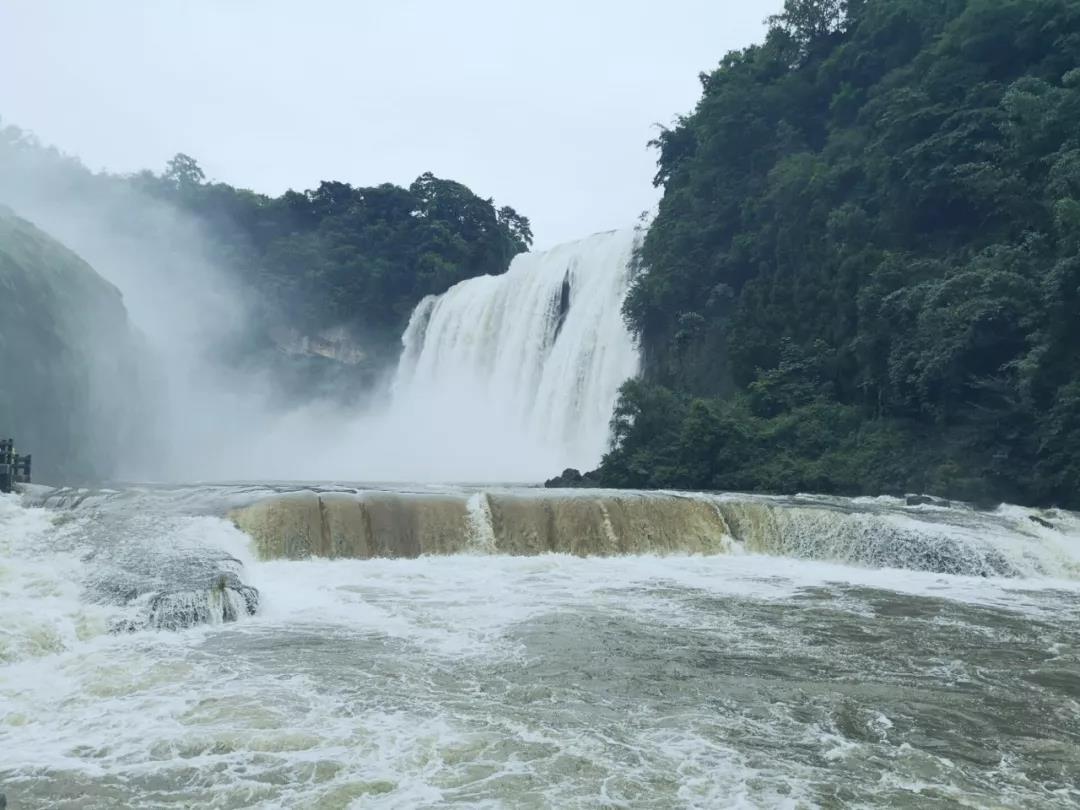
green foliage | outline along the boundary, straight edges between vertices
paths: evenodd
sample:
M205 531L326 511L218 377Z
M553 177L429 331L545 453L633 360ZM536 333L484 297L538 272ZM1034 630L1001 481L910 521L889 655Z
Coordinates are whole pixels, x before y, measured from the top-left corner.
M23 189L37 185L53 193L88 201L123 200L113 208L123 213L137 207L132 201L150 197L175 207L199 224L208 244L200 246L210 260L226 269L238 288L245 293L265 333L283 327L307 335L330 327L346 327L378 365L394 362L408 314L425 295L442 293L455 283L473 276L504 273L514 255L527 250L533 241L529 221L507 205L497 209L492 200L480 198L462 184L423 173L407 189L388 184L365 188L328 180L305 192L288 191L275 198L208 180L195 158L178 153L158 176L148 170L126 177L92 173L78 162L38 143L33 137L12 126L0 129L0 199L5 182ZM118 229L138 227L136 223L116 222Z
M263 293L270 321L278 317L304 333L331 326L347 326L371 348L392 358L409 313L424 296L441 293L457 282L478 275L504 273L514 255L527 249L533 240L528 220L509 207L495 208L490 199L484 200L459 183L424 173L406 189L389 184L366 188L324 180L317 189L271 198L218 183L204 183L202 171L193 159L181 154L170 161L161 177L145 174L134 178L149 192L166 199L205 220L240 278Z
M182 153L178 153L167 164L161 179L167 182L177 189L189 189L202 184L205 180L205 174L194 159Z
M640 251L641 268L624 308L645 349L647 381L626 388L616 419L615 444L600 473L605 481L618 484L858 492L932 488L960 497L1080 504L1080 179L1080 5L1065 0L788 0L763 45L727 55L715 72L702 77L703 95L694 112L660 135L657 183L665 187L659 213Z

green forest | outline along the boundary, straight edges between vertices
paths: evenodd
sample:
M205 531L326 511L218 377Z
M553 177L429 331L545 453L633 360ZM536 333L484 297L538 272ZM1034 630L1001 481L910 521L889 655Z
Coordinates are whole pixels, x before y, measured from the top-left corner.
M625 386L613 420L614 444L592 479L606 485L857 494L928 492L978 502L1008 501L1080 507L1080 4L1070 0L788 0L763 44L728 54L716 70L701 77L703 94L694 111L659 133L656 183L664 189L658 215L645 238L625 312L643 347L645 374Z
M424 173L406 189L389 183L363 189L343 182L323 181L316 189L300 192L289 190L276 199L221 183L208 183L194 158L178 153L160 176L146 171L130 179L137 188L175 204L206 222L217 241L231 252L230 262L248 283L258 288L281 316L304 332L345 323L366 340L395 351L410 312L425 295L442 293L457 282L478 275L504 273L514 255L529 248L532 236L528 220L507 206L497 209L490 199L481 199L463 184Z
M255 318L249 342L230 349L239 363L272 349L271 328L286 327L307 335L329 327L344 326L370 358L363 368L349 372L362 387L370 384L372 375L396 361L402 332L413 308L425 295L441 293L457 282L478 275L504 273L514 255L528 249L533 239L528 219L507 206L497 208L492 200L479 197L463 184L424 173L406 188L387 183L372 187L357 187L345 182L323 181L316 188L301 192L291 190L275 197L208 180L195 158L179 153L158 173L144 171L130 175L91 172L79 161L41 143L31 134L11 126L0 127L0 197L18 209L19 196L12 189L34 189L38 200L56 198L78 201L120 235L152 230L141 210L149 201L194 223L201 249L243 295Z

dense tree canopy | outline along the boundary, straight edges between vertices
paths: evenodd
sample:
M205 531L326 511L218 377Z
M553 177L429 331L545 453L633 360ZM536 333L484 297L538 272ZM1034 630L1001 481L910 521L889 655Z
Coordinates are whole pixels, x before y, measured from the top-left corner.
M496 209L491 200L478 197L463 184L424 173L406 189L388 183L366 188L325 180L315 189L272 198L218 183L205 183L203 172L192 158L178 153L160 177L146 171L133 179L143 190L171 201L205 220L239 273L265 296L274 311L303 332L344 324L369 343L392 352L410 312L424 295L441 293L457 282L476 275L503 273L515 254L527 250L533 239L528 220L508 206Z
M871 492L928 489L975 499L1003 498L1080 506L1080 4L1066 0L790 0L762 44L726 56L717 70L702 77L703 95L695 110L657 138L663 201L640 254L641 267L625 308L646 352L646 378L626 386L615 419L615 444L600 474L607 484L751 489Z

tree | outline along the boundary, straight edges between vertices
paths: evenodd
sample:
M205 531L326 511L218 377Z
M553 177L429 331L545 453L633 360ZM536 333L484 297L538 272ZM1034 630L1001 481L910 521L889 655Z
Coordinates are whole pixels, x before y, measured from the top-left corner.
M528 218L519 214L511 206L502 206L497 213L497 218L500 226L506 230L516 252L525 252L532 246L533 236Z
M183 153L178 153L167 162L163 178L171 182L180 189L185 189L200 185L205 181L205 175L195 159Z
M804 58L818 43L841 30L847 18L849 0L785 0L784 11L767 19L767 23L770 27L770 35L775 43L790 44L794 46L800 59Z

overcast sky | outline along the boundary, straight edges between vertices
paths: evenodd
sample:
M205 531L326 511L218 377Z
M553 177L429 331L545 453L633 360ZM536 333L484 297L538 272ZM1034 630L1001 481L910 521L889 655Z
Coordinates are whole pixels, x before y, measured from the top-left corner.
M765 17L777 11L783 0L500 0L49 0L0 0L0 119L30 130L93 167L123 172L160 167L178 150L196 157L210 178L272 194L315 186L322 178L367 185L388 181L406 185L424 170L455 179L531 218L538 248L631 223L659 197L651 185L656 156L645 146L660 124L692 109L700 93L697 73L713 68L726 51L762 40Z

